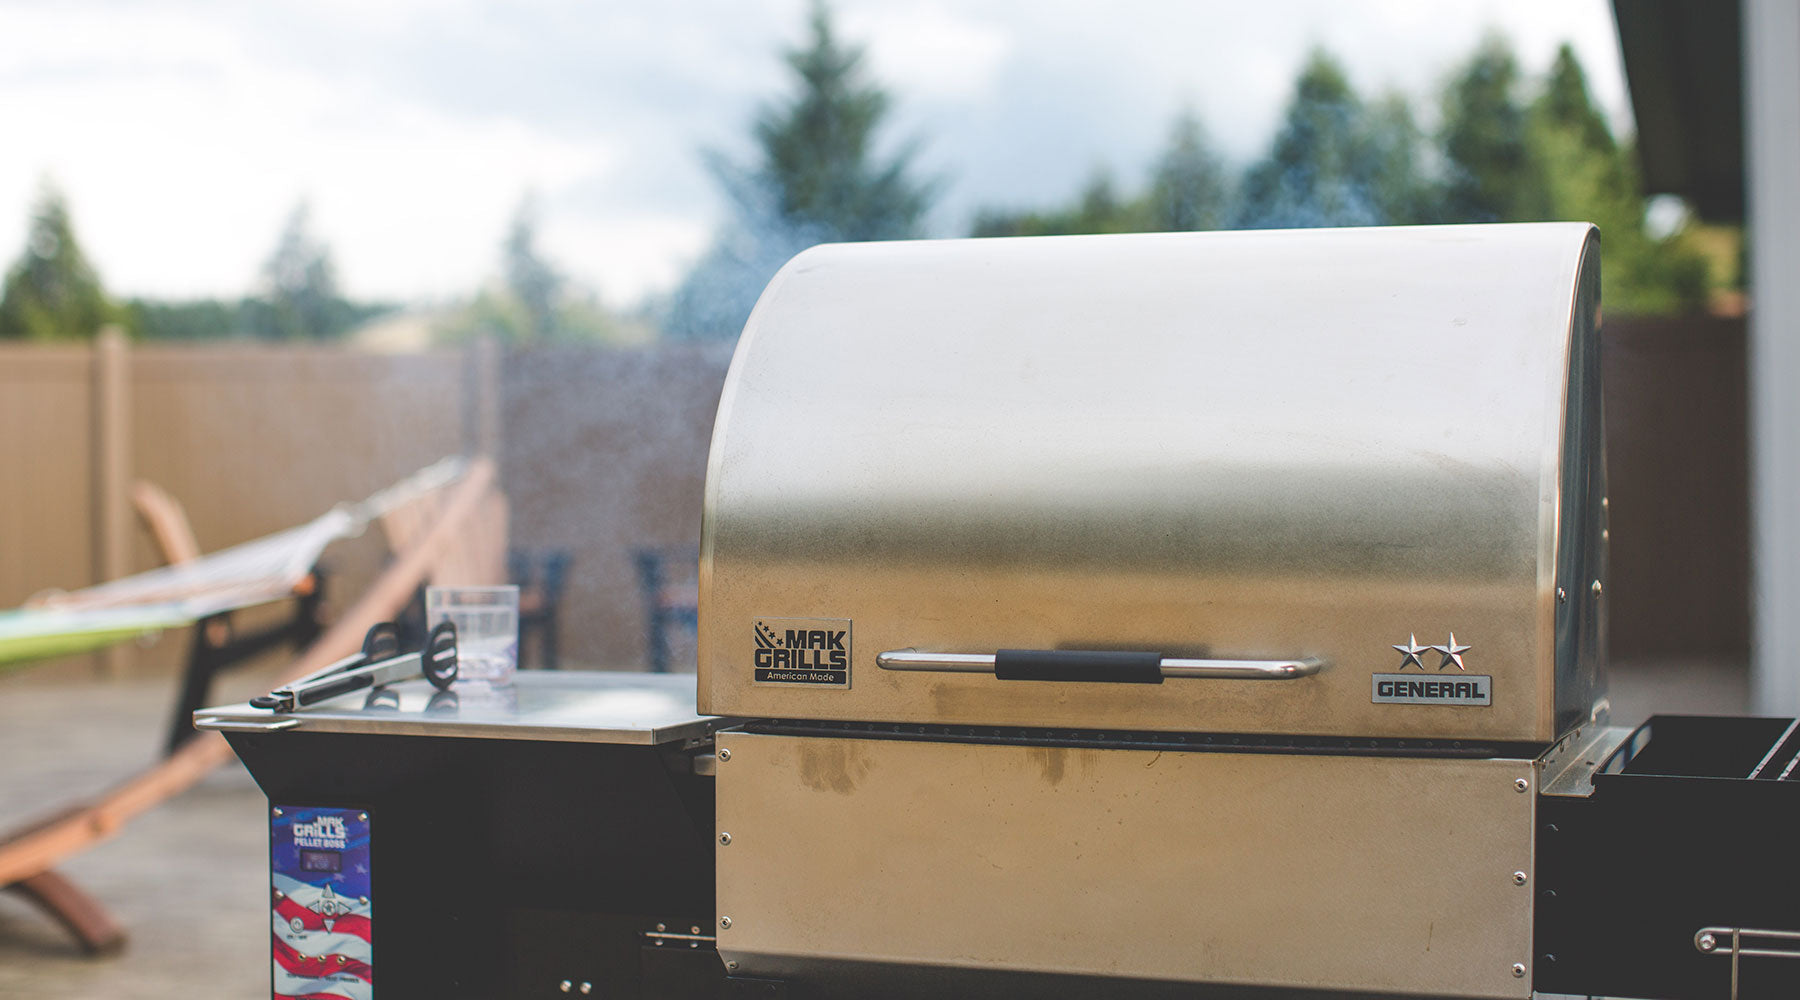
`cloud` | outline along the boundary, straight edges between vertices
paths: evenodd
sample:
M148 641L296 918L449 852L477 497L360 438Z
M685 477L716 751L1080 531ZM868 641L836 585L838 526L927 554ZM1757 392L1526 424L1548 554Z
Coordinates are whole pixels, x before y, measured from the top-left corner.
M706 246L713 230L707 219L658 212L644 215L562 217L551 220L544 228L543 243L547 257L587 277L608 303L631 305L641 301L643 297L674 286Z
M1003 63L1012 48L1012 34L998 25L971 18L938 5L859 8L846 12L841 30L851 39L865 39L871 72L886 86L909 99L929 101L976 100L987 96Z
M11 149L0 160L0 256L17 252L39 175L52 174L69 193L79 233L114 291L167 296L247 292L295 200L307 196L348 289L380 299L463 294L496 273L507 220L527 188L539 193L546 244L560 268L626 306L673 283L728 209L698 157L705 146L749 155L748 125L758 107L792 88L777 53L803 38L806 0L685 0L680 4L595 4L571 0L277 0L237 6L182 0L130 5L90 1L53 5L0 4L0 69ZM843 33L867 45L873 74L895 97L890 143L921 139L920 168L948 179L932 223L938 235L958 235L981 205L1037 205L1069 198L1095 167L1110 167L1124 186L1139 184L1177 109L1191 104L1230 158L1244 163L1265 147L1306 49L1321 43L1339 53L1359 89L1431 94L1492 24L1511 35L1529 72L1542 72L1561 39L1575 41L1599 99L1621 124L1629 121L1610 12L1605 1L1265 0L1257 5L1077 0L837 0Z

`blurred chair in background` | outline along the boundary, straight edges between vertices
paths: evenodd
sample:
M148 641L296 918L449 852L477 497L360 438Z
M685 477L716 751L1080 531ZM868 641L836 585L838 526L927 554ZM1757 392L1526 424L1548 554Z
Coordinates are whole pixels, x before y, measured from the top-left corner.
M559 612L568 570L573 557L568 549L537 550L515 548L508 550L508 580L519 588L519 637L518 664L520 668L560 669L559 632ZM535 649L536 656L528 657L529 649Z
M690 545L639 548L634 553L640 588L646 607L646 653L650 672L669 673L673 658L672 647L675 630L683 630L690 637L696 633L698 608L697 593L698 547Z

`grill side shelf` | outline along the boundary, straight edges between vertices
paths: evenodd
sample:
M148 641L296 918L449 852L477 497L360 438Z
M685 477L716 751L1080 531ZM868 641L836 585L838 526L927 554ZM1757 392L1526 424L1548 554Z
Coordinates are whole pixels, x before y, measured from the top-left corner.
M1793 907L1793 887L1800 884L1800 857L1792 849L1792 831L1800 826L1800 781L1778 779L1798 728L1788 719L1655 716L1629 735L1594 774L1589 794L1541 794L1537 842L1535 990L1551 993L1662 998L1790 997L1800 995L1800 964L1786 942L1800 938L1800 916ZM1732 929L1754 937L1729 961ZM1765 938L1784 942L1780 948L1760 944Z
M1531 743L1379 737L1283 736L1277 735L1038 728L764 719L742 725L745 731L775 735L804 735L869 739L1086 748L1127 748L1148 750L1412 757L1536 759L1545 749L1543 744Z

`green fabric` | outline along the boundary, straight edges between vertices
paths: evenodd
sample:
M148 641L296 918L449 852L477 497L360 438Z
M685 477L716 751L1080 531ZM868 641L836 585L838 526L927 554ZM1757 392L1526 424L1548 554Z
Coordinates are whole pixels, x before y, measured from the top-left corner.
M154 606L146 608L80 613L33 610L0 611L0 672L38 660L97 649L147 633L191 623L194 619L172 606Z

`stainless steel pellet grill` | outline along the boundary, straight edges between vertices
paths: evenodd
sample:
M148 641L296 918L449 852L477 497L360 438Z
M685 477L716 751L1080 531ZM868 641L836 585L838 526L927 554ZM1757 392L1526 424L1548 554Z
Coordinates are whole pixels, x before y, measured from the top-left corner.
M1791 995L1800 967L1800 866L1791 843L1800 819L1800 734L1790 720L1658 718L1633 732L1607 726L1604 692L1607 514L1598 358L1599 242L1592 226L1551 224L817 246L791 261L768 287L745 329L722 396L708 469L699 566L697 716L649 743L688 807L695 831L673 831L667 810L612 803L611 820L711 855L701 883L693 856L659 858L683 893L662 910L595 891L544 916L498 883L481 899L572 935L528 934L488 981L644 996L1184 996L1257 987L1270 993L1525 997L1536 991L1657 997ZM607 933L635 932L648 957L675 942L702 964L562 976ZM595 822L585 811L564 823L547 793L528 823L542 830ZM318 732L379 733L341 716L311 716ZM1737 845L1684 865L1696 842ZM229 731L241 716L219 709L206 722ZM658 870L622 853L618 866Z
M1513 997L1530 991L1532 891L1512 875L1531 868L1537 755L1598 708L1604 531L1596 381L1597 251L1586 225L1555 225L834 246L803 253L770 285L748 326L722 399L709 470L701 568L700 710L785 721L722 736L718 823L735 838L719 855L720 952L744 970L790 977L847 959L1294 987ZM844 670L816 656L841 631Z

